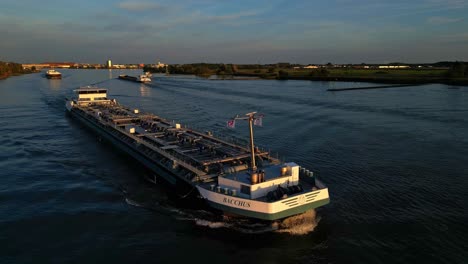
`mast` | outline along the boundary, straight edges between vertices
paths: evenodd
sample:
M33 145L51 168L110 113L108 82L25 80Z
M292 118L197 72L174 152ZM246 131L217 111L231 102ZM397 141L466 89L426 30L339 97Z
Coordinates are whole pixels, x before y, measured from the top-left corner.
M250 139L251 157L251 166L252 172L255 172L257 168L256 169L255 153L254 144L253 131L253 127L254 113L250 115L248 121L249 121L250 135Z
M254 122L255 120L263 118L263 114L257 114L257 112L250 112L252 113L247 113L245 117L239 117L238 115L233 119L247 120L249 123L250 137L250 141L251 161L251 169L254 173L257 169L255 158L255 150L253 132L253 128Z

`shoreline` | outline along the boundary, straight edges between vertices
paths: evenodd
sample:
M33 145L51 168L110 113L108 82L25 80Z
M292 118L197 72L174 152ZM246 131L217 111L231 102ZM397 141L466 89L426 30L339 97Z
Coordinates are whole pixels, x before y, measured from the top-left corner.
M0 75L0 80L4 80L9 78L10 77L21 76L21 75L37 73L42 72L37 70L35 71L33 71L20 73L6 74Z
M468 78L464 78L454 79L437 77L431 78L426 78L416 77L400 78L396 77L392 78L388 77L387 78L371 77L356 77L334 76L324 76L320 77L304 76L289 76L278 79L277 76L272 74L268 76L260 76L260 74L238 73L234 76L243 76L256 77L260 79L294 80L324 81L351 82L364 82L371 83L394 84L406 84L410 85L413 84L417 85L428 84L441 84L461 86L468 86Z

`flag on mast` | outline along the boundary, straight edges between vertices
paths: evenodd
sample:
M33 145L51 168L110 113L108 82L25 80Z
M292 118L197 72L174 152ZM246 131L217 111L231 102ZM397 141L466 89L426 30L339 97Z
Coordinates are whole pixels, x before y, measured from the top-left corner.
M253 124L257 126L262 126L262 117L257 117L259 118L255 118L253 121Z
M230 128L235 128L235 119L231 119L233 120L228 120L227 123L227 127Z

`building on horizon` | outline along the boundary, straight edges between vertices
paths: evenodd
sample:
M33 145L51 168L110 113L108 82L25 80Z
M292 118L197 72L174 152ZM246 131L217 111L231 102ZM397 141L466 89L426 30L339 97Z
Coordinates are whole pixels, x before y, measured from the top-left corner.
M157 68L163 68L167 66L167 64L161 63L159 60L158 63L156 65Z
M381 69L403 69L410 68L410 66L406 65L379 65L378 68Z
M71 67L76 63L72 62L45 62L41 63L34 63L26 64L28 63L22 64L23 69L30 69L33 67L37 68L35 69L50 68L69 68Z
M112 68L112 62L109 58L107 61L107 66L108 68Z

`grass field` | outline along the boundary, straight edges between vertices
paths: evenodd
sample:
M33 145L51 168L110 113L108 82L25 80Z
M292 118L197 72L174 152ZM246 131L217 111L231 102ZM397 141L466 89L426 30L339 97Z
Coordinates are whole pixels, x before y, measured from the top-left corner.
M378 83L406 84L443 83L451 85L468 85L468 78L447 78L448 69L363 69L341 68L327 68L328 75L324 75L316 74L322 69L281 69L283 75L279 74L279 70L275 68L275 71L270 72L266 69L240 69L235 75L253 76L266 79L290 79L305 80L328 81L354 81ZM287 72L286 76L284 72Z
M327 70L330 77L399 77L433 77L440 78L445 76L447 70L443 69L363 69L341 68L331 68ZM311 73L315 72L321 69L280 69L289 73L287 74L292 77L304 77L311 76ZM276 69L274 73L270 73L265 69L258 70L250 69L241 69L238 73L245 74L255 74L259 75L264 74L271 75L278 72Z

